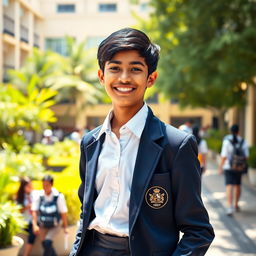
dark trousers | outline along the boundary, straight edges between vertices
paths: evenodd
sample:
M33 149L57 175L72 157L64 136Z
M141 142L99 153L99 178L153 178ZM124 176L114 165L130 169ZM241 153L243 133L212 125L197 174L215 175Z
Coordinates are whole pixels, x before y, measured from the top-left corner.
M129 243L129 242L128 238L120 237L109 235L102 234L98 232L93 230L91 239L87 245L85 247L81 255L84 256L130 256Z

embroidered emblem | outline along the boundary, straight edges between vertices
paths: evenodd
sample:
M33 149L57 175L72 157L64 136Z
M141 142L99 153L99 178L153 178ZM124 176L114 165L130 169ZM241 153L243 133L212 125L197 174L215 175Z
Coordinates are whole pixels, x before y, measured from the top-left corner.
M146 193L145 195L145 199L147 203L150 207L155 209L159 209L165 206L168 201L168 196L167 191L163 188L159 186L154 186L150 188L149 188Z

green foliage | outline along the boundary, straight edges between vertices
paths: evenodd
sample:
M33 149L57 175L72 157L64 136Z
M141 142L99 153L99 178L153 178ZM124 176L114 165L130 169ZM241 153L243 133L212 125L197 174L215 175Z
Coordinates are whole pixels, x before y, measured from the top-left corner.
M63 193L65 197L68 210L68 224L71 225L76 224L77 222L80 218L81 207L81 203L78 197L78 190L79 186L74 187L76 188L66 190L61 193Z
M249 167L254 168L256 168L256 146L253 146L249 148L249 156L248 163Z
M32 150L33 153L42 155L44 157L49 159L46 163L50 166L66 165L69 165L70 161L75 158L76 160L79 155L79 149L80 151L79 145L75 142L71 140L67 139L63 140L65 141L59 142L54 143L56 144L50 145L44 145L40 143L35 144Z
M1 239L0 240L0 248L3 248L11 245L13 236L19 233L20 232L22 232L22 228L24 228L26 224L21 213L20 212L20 207L13 203L14 202L7 201L9 202L1 202L0 205L0 235Z
M169 97L178 99L182 106L206 107L224 111L233 106L243 106L245 102L246 91L242 89L241 84L243 82L254 84L253 77L255 76L256 64L256 55L255 51L256 39L256 2L244 0L226 1L219 1L183 0L179 1L171 0L150 0L154 9L150 16L150 20L144 23L143 27L161 47L161 57L159 65L160 74L158 84L160 89Z
M49 83L49 78L60 75L63 68L62 56L56 53L49 51L42 51L36 48L34 48L33 52L25 61L24 65L18 70L9 70L8 73L11 83L15 84L18 88L24 92L26 92L27 85L32 81L37 89L47 88L51 86L50 81Z
M5 148L9 144L15 151L19 151L21 147L26 145L19 132L22 129L34 130L39 131L43 128L47 127L47 123L56 121L54 114L54 112L48 108L54 104L52 98L57 92L50 89L44 89L38 90L35 86L34 82L31 80L26 89L25 95L12 85L6 85L0 86L0 147Z
M42 174L45 170L41 162L42 162L42 157L39 155L32 154L28 153L23 153L21 152L17 154L17 153L11 151L5 150L1 152L0 153L0 169L1 179L5 172L7 174L13 179L19 180L18 179L19 177L26 176L30 177L34 179L38 179L42 177Z
M208 129L207 136L206 140L207 142L208 148L212 150L217 153L220 153L221 151L222 143L223 133L221 131L213 129L209 130Z
M74 38L70 37L66 37L67 45L67 56L62 59L63 66L62 67L62 73L58 76L53 76L50 80L49 78L49 83L53 85L53 88L59 91L56 100L58 101L67 100L74 103L78 103L79 107L78 111L82 110L88 106L98 103L99 99L103 98L103 91L101 86L99 86L98 81L97 74L96 69L97 71L96 50L94 49L86 49L86 40L78 44L75 42Z

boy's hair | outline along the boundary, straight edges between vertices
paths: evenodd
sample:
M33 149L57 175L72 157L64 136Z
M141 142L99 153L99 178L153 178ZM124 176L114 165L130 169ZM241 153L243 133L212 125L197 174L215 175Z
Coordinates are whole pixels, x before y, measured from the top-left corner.
M239 131L239 126L236 124L235 124L231 126L230 129L231 133L233 134L237 134Z
M49 175L45 175L42 179L42 181L47 181L51 184L53 185L54 180L53 176Z
M146 34L136 29L128 28L124 28L113 33L101 42L99 46L97 56L100 69L104 72L105 63L112 59L115 54L121 51L132 50L137 50L141 57L145 58L145 61L148 67L148 75L149 75L156 70L159 57L159 53L160 47L152 43Z

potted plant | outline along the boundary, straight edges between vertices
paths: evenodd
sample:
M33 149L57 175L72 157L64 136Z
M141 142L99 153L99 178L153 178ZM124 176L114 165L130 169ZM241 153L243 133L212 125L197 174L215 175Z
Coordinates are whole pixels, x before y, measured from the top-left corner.
M248 175L250 183L254 186L256 186L256 145L253 146L249 148L249 152L248 167L249 165Z
M7 255L13 256L18 255L19 250L23 244L23 240L15 235L22 231L22 229L26 224L21 213L20 212L20 207L13 202L9 201L5 202L0 202L0 256L9 256Z

